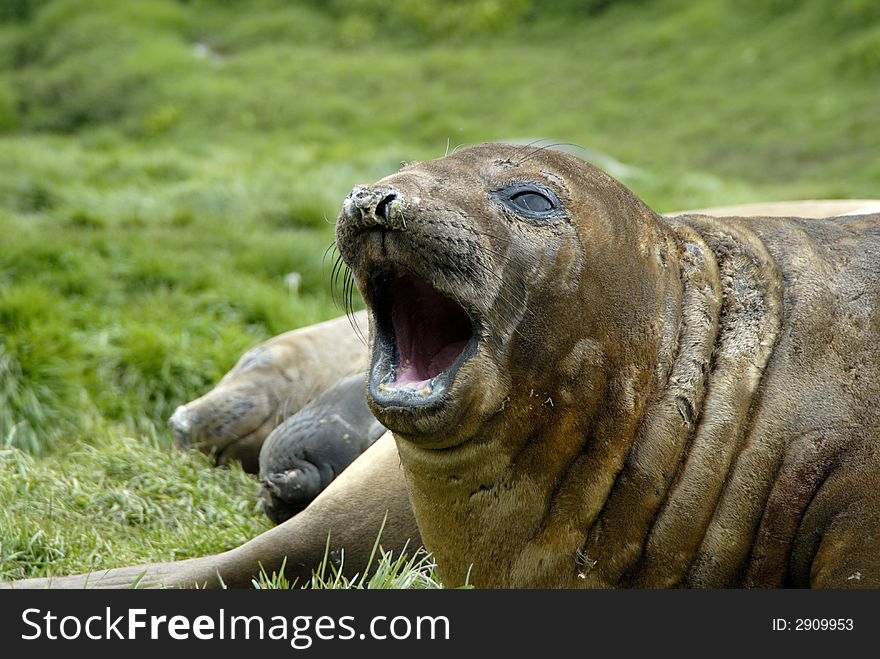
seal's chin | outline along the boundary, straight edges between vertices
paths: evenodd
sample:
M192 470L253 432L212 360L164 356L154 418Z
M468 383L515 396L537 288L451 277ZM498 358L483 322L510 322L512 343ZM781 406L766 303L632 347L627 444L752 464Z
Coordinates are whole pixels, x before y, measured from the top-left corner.
M375 324L369 392L374 404L380 408L415 408L424 413L446 404L448 396L460 368L476 351L479 340L476 323L462 305L438 290L423 278L407 269L395 268L373 279L371 288L372 308Z

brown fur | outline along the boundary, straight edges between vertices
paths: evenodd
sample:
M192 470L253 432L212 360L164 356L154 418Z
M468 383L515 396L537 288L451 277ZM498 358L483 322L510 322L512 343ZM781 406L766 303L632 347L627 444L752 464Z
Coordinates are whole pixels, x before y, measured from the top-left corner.
M400 260L480 310L487 330L478 353L463 366L442 409L425 412L374 407L379 420L394 430L399 457L388 437L376 443L301 514L232 552L185 562L109 571L104 583L119 586L146 569L147 581L183 586L196 583L246 585L258 561L271 570L287 555L289 576L303 575L322 554L328 528L334 545L346 547L346 568L360 570L381 518L388 513L384 546L397 549L418 535L435 555L447 586L469 580L480 587L739 586L880 586L880 350L880 215L865 215L831 220L659 217L620 184L576 158L546 150L486 144L407 169L376 184L378 190L394 186L404 200L403 215L379 241L343 215L338 226L340 248L362 286L370 267L387 258ZM567 207L567 220L555 227L525 226L490 203L485 192L510 179L538 179L555 190ZM486 276L465 284L449 272L426 272L426 253L442 259L452 248L484 263ZM83 585L81 576L55 585Z
M367 362L367 348L349 320L343 317L320 324L284 333L249 350L211 391L177 409L169 424L182 443L196 446L202 451L214 454L219 465L234 460L241 462L245 470L255 473L260 449L268 434L318 393L326 388L335 375L341 377L360 370ZM709 208L690 212L721 216L730 215L823 217L855 212L878 205L877 200L808 200ZM366 314L358 313L353 320L365 330L367 325Z

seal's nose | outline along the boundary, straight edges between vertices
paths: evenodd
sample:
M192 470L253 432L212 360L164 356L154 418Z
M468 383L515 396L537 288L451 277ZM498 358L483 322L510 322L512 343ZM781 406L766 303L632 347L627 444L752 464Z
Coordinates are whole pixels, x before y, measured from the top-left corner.
M363 226L380 226L398 230L407 228L403 212L403 201L400 193L392 188L359 186L353 189L346 199L343 205L343 211L349 220Z
M191 444L192 440L194 421L194 413L187 410L185 406L179 406L168 420L168 425L178 442L183 446L187 446Z

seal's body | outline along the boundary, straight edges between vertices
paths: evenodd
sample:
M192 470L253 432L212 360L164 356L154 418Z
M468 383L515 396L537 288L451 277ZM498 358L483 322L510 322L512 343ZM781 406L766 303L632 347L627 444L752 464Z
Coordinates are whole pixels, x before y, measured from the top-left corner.
M395 433L377 441L297 516L231 552L183 562L113 570L97 576L105 585L121 586L134 579L173 586L247 584L254 573L286 568L289 577L304 576L325 553L327 535L346 552L346 571L362 571L381 523L386 550L419 540L434 554L446 586L468 581L479 587L880 586L880 214L823 219L659 216L616 181L572 156L532 147L484 145L414 166L349 195L337 224L337 243L367 303L370 316L369 405L379 421ZM57 585L83 585L81 576Z

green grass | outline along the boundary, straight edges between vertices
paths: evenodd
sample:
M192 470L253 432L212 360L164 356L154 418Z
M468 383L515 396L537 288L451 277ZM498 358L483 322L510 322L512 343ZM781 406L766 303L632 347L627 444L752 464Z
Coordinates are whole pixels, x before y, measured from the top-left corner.
M58 574L60 569L84 572L114 566L131 559L148 561L189 558L241 543L271 526L258 511L258 489L252 479L238 468L213 469L206 457L194 452L171 451L154 439L101 436L98 428L89 443L73 442L38 460L17 449L0 450L0 530L0 580Z
M442 588L436 564L430 554L421 548L411 551L407 547L398 555L385 551L378 546L378 539L364 572L351 576L346 576L342 571L342 566L332 563L325 552L325 558L315 568L310 579L303 582L290 582L281 571L267 574L264 570L251 581L254 589L336 589L343 590L358 589L384 590L393 589L435 589Z
M236 470L212 470L202 457L175 451L163 423L175 406L205 392L249 346L274 334L336 315L324 256L340 201L353 185L387 175L405 161L435 157L460 144L497 140L570 142L661 210L785 198L876 197L880 192L880 5L870 0L727 0L457 1L391 0L224 0L0 0L0 448L0 579L188 556L225 549L267 527L255 505L256 483ZM298 271L303 281L296 297L287 292L284 277Z

